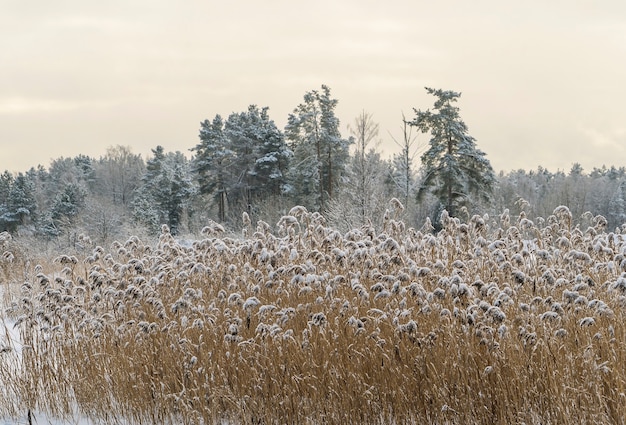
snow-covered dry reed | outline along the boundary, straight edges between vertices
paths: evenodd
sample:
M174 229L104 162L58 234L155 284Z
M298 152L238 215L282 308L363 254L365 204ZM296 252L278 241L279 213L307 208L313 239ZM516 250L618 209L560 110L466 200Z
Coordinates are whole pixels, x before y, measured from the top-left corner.
M148 423L520 423L620 423L626 415L626 238L618 231L608 232L602 217L588 217L589 227L573 227L571 212L564 206L537 224L525 216L472 217L466 222L444 215L442 232L434 235L429 222L418 231L399 220L403 206L394 200L380 230L368 225L343 234L326 226L323 217L297 206L278 222L275 233L264 221L254 227L245 216L243 236L228 236L223 227L211 222L193 244L178 243L164 226L158 243L149 246L134 236L107 249L95 246L86 256L62 255L49 262L22 259L19 265L10 250L0 258L3 284L15 287L3 313L20 332L21 349L5 344L0 351L0 379L4 386L0 414L11 417L31 408L64 418L77 414L105 422Z

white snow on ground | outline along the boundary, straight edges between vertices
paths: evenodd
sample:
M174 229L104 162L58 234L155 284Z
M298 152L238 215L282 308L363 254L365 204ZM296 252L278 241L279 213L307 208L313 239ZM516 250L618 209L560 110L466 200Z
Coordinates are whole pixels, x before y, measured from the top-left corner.
M4 349L10 349L9 355L17 356L21 356L22 346L19 333L19 329L15 328L15 320L6 317L2 303L4 299L4 288L0 284L0 352ZM93 425L93 422L81 417L72 421L50 418L38 412L34 412L31 416L32 425ZM12 418L0 417L0 425L15 425L28 424L28 413L26 410L22 416L17 418ZM0 386L4 384L0 381Z
M14 355L21 355L22 345L20 341L19 332L15 327L15 320L6 317L4 309L5 308L4 301L5 288L0 284L0 352L10 349L10 353Z
M32 425L94 425L93 423L85 419L79 419L75 421L61 420L53 419L43 415L36 413L31 416ZM11 419L4 419L0 418L0 425L16 425L29 424L28 419L26 413L23 417Z
M13 320L4 318L0 314L0 352L4 349L11 349L11 351L21 356L22 346L19 336L19 332L17 328L15 328L15 321Z

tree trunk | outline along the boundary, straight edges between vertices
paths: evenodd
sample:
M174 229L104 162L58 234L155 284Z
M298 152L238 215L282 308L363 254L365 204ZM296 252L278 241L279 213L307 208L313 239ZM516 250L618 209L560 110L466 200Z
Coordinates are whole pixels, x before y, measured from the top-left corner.
M332 197L332 181L333 177L332 172L332 160L331 151L331 147L329 144L328 151L328 176L327 191L329 199L333 198Z
M448 167L446 179L447 189L447 204L446 209L450 216L454 216L454 213L452 203L452 171L451 162L449 159L448 163ZM448 136L447 153L450 159L452 157L453 149L453 140L451 136Z
M225 220L225 192L223 188L220 188L219 192L218 207L218 214L220 222L224 222Z

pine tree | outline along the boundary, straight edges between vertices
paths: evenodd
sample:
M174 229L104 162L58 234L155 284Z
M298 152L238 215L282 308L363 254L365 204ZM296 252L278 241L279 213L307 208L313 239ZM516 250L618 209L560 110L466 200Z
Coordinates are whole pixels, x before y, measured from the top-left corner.
M218 206L218 212L219 220L223 222L226 217L227 195L227 184L231 177L231 165L235 154L231 149L228 141L224 133L224 122L220 115L216 115L212 122L208 120L202 121L199 136L201 142L191 150L196 152L194 160L193 168L196 174L199 185L199 191L203 194L213 194Z
M283 135L269 117L267 107L260 109L255 105L250 105L247 111L239 113L232 113L224 123L219 115L211 122L206 121L201 124L200 136L201 142L192 150L196 151L194 167L200 186L201 193L214 194L218 207L219 220L224 221L228 218L241 217L241 213L245 211L249 214L253 211L256 204L273 196L278 196L285 190L287 169L291 152L288 148Z
M285 177L291 152L287 146L283 135L269 117L267 107L260 109L255 105L250 105L246 112L231 114L225 124L225 134L231 149L234 153L232 168L235 177L230 186L230 190L232 203L231 208L237 209L233 212L235 217L240 217L244 210L250 215L254 210L253 206L271 196L281 195L286 181Z
M329 88L323 84L321 92L314 90L305 94L303 103L297 106L293 113L289 115L286 134L294 153L294 157L290 169L290 183L295 201L315 210L324 211L326 203L333 197L333 193L339 182L348 160L350 140L342 139L339 129L339 121L334 112L338 102L331 97Z
M196 189L191 178L188 165L182 154L178 153L172 156L172 162L166 182L169 182L169 191L168 196L161 200L163 206L167 213L167 222L173 235L177 234L180 227L183 222L184 213L192 196L196 193Z
M427 92L437 98L434 104L434 110L423 111L415 109L416 118L408 124L416 127L421 131L430 133L429 149L421 157L424 173L418 192L418 200L428 193L435 195L451 216L456 216L461 206L470 206L474 203L489 200L496 180L494 172L484 153L476 147L475 139L469 135L467 127L460 117L458 107L454 106L461 94L457 92L426 88Z
M257 190L254 178L255 153L257 141L257 135L255 131L253 120L256 107L250 107L249 112L235 113L231 114L225 123L224 133L227 140L229 148L233 153L231 164L231 170L233 174L233 178L228 185L229 199L231 206L240 209L248 210L252 202L253 193Z

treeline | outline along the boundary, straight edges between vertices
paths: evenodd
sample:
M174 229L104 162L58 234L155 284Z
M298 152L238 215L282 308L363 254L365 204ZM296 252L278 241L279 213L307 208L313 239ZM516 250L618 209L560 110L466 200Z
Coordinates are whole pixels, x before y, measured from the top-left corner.
M378 150L379 130L371 115L364 111L347 128L347 137L343 137L335 111L337 103L326 85L319 90L309 91L289 116L286 128L281 131L269 116L269 110L252 105L246 111L229 115L226 119L219 115L201 122L197 144L190 141L190 154L167 152L157 145L146 160L126 146L111 146L100 159L81 155L53 160L47 168L40 165L16 174L6 171L0 175L0 231L35 237L64 246L80 244L86 236L101 244L131 234L157 234L165 223L174 234L197 233L211 219L235 228L240 226L244 211L253 222L260 220L273 224L294 205L304 205L308 210L321 212L330 224L343 230L370 222L379 227L384 222L389 199L396 197L405 205L403 220L420 228L428 217L436 225L440 212L445 209L458 216L476 213L500 214L507 208L514 215L524 210L528 218L549 216L557 205L568 205L575 217L582 217L585 212L605 216L611 229L626 223L626 171L625 167L595 168L587 173L576 163L569 172L551 172L545 169L494 174L484 154L477 149L454 104L461 94L427 89L438 98L433 110L417 111L414 120L402 119L403 138L396 141L400 152L385 160ZM420 153L413 129L430 134L429 149Z
M496 213L508 207L512 213L518 214L522 209L526 211L529 218L540 217L546 218L550 216L556 207L560 205L568 206L574 218L581 219L585 213L590 212L595 215L602 215L607 219L608 229L613 230L626 223L626 167L604 166L600 168L594 167L590 172L586 173L579 163L575 163L568 172L561 171L553 172L541 167L531 171L518 170L507 173L501 173L498 177L497 189L494 193L494 202L493 209Z

